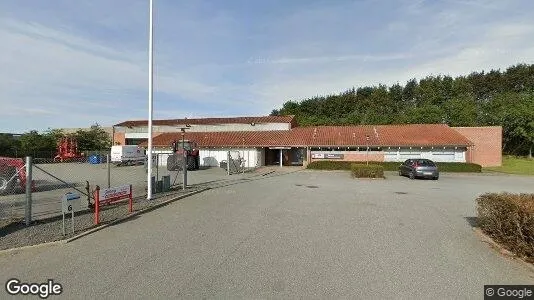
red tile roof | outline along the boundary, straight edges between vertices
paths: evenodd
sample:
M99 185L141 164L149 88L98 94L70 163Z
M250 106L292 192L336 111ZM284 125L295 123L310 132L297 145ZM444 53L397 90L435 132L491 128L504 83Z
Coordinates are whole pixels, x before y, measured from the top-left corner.
M188 124L195 125L205 125L228 124L247 124L254 123L258 124L263 123L288 123L295 124L295 119L294 115L286 115L284 116L267 116L245 117L212 118L175 119L155 120L152 122L154 126L172 126ZM117 127L127 127L148 126L148 120L132 120L113 125Z
M466 146L472 144L469 140L455 130L444 124L409 124L411 125L342 126L297 127L287 131L251 131L229 132L185 132L185 139L196 141L200 147L239 147L244 145L250 147L291 146L295 147L314 146L378 146L382 147L387 146ZM164 133L154 137L153 142L154 147L168 147L174 139L181 140L181 133ZM147 142L140 145L145 147ZM368 135L369 140L365 141Z

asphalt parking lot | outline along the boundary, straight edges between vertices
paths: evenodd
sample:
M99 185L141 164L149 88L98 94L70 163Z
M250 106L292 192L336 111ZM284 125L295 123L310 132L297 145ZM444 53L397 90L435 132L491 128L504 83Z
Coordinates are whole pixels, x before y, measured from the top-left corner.
M104 298L292 298L359 298L414 299L445 298L482 299L484 284L534 284L534 273L522 264L502 256L483 242L473 232L471 224L476 214L475 197L481 193L506 191L534 193L534 177L474 174L441 174L440 180L411 180L389 172L385 180L352 180L347 172L326 172L305 170L217 188L179 201L130 221L116 225L69 244L28 250L0 256L1 282L14 277L26 282L45 282L49 278L63 285L65 299L97 297Z

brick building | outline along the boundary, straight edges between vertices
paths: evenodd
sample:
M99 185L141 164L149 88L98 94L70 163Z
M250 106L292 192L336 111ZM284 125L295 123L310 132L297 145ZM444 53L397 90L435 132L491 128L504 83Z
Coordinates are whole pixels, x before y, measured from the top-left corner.
M310 162L318 160L375 161L393 161L400 162L410 158L427 158L440 162L471 162L486 166L500 166L502 159L501 151L502 135L502 127L450 127L444 124L372 125L356 126L320 126L304 127L298 126L294 116L267 116L259 117L185 119L161 120L153 120L153 141L154 153L170 153L170 146L173 140L185 139L195 141L200 148L201 166L217 166L220 161L226 159L228 151L235 152L244 159L247 167L270 165L305 165ZM148 138L147 121L127 121L113 126L113 144L136 144L146 148ZM183 134L180 128L186 128Z

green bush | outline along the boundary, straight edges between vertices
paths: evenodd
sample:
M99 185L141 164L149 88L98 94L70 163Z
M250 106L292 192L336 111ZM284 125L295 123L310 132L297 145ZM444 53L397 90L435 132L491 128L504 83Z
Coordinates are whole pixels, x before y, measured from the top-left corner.
M448 162L444 163L438 162L440 163L437 163L439 171L444 172L465 172L480 173L482 169L481 165L476 164L472 163L466 163Z
M307 169L326 170L345 170L350 171L351 169L351 164L355 162L345 161L329 161L323 160L325 161L315 161L309 164L308 163Z
M329 161L326 160L322 161L315 161L307 165L307 169L326 170L351 170L351 164L357 163L358 164L362 164L362 162L346 161ZM469 163L456 163L458 162L444 163L439 162L435 164L437 164L440 172L469 172L480 173L482 169L481 165ZM368 162L377 165L381 165L385 171L398 171L401 162Z
M477 209L478 213L477 224L484 232L510 251L521 257L526 258L529 262L534 262L534 194L489 193L485 193L477 198Z
M352 177L357 178L384 178L384 167L378 164L368 164L370 165L358 163L360 164L351 164L351 173Z

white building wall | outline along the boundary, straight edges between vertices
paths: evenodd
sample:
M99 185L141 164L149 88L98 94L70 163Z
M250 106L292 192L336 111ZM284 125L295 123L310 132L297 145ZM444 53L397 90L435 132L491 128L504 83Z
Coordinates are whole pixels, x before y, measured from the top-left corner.
M415 147L411 149L407 148L395 149L384 149L384 153L385 155L384 160L387 161L402 162L407 159L418 158L425 158L430 159L437 162L466 162L466 148L456 148L458 149L450 148L442 149L434 148L436 149L426 148L421 149Z
M222 160L226 161L228 151L230 151L237 156L237 152L245 161L245 167L250 168L264 165L264 153L262 148L251 148L241 149L234 148L230 149L226 148L216 148L212 149L199 149L200 162L200 166L213 167L219 167ZM158 156L158 166L166 166L167 162L168 156L172 155L172 151L165 149L154 149L153 154Z
M224 148L215 148L211 149L200 149L200 165L203 166L215 167L219 167L221 161L226 161L228 150L236 157L238 155L245 160L245 167L250 168L259 166L258 162L261 158L261 149L251 148L230 148L232 149Z

